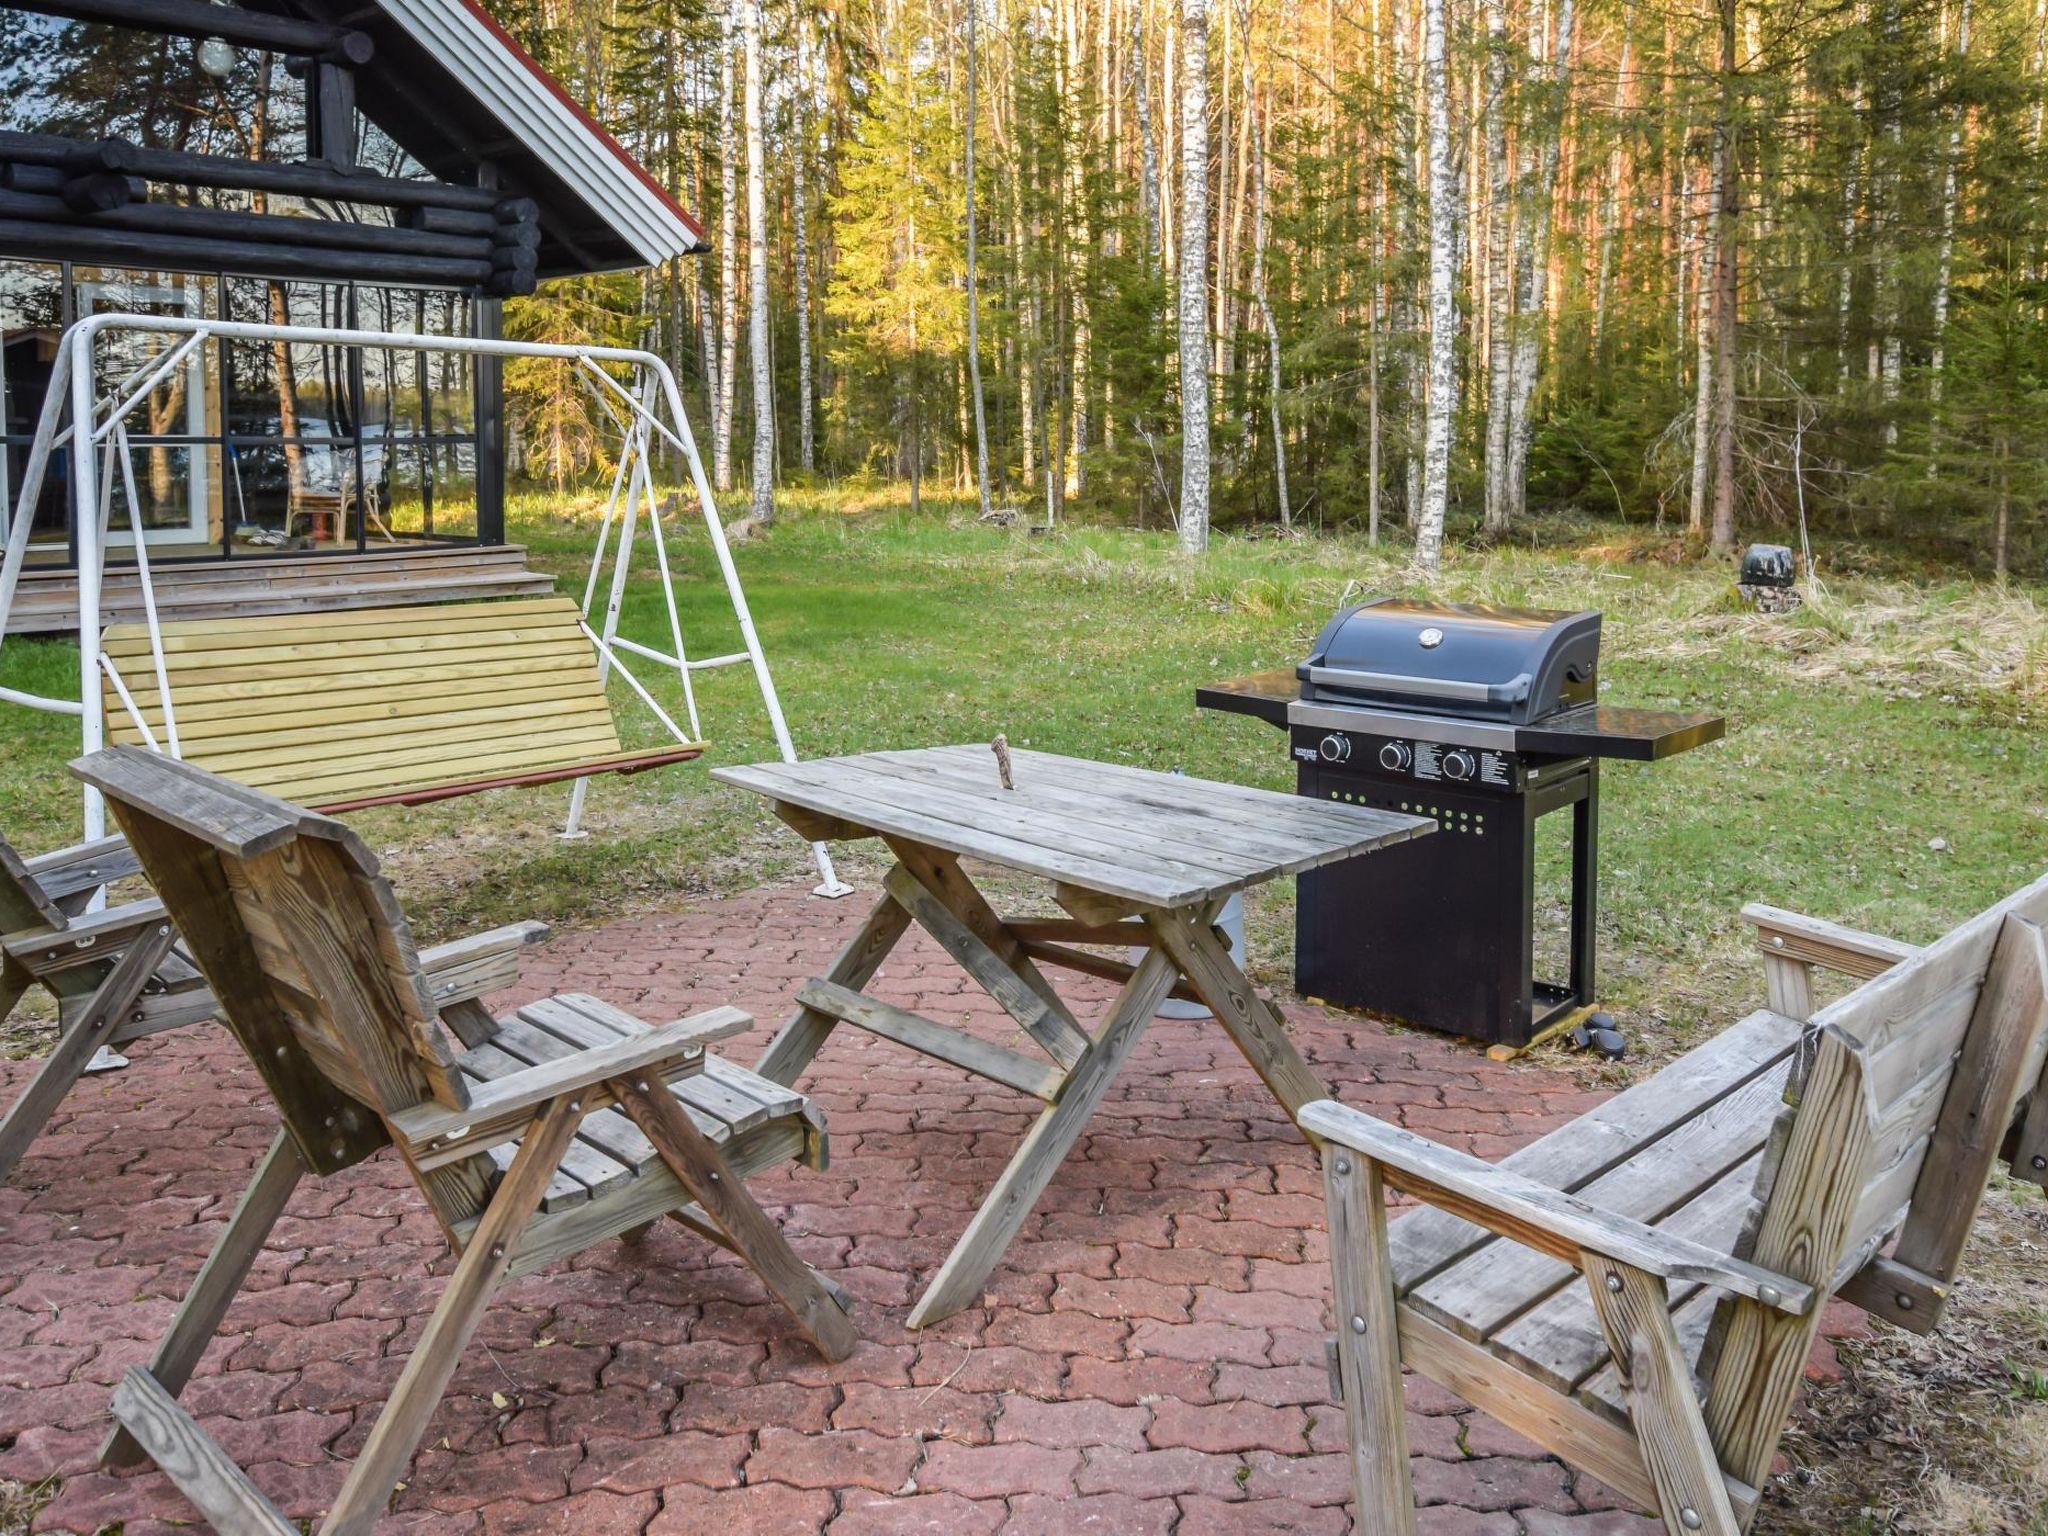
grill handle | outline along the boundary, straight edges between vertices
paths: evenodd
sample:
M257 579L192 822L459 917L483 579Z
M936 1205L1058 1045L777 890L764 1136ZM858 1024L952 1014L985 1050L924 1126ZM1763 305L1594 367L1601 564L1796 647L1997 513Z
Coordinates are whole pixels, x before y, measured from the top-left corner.
M1503 683L1487 683L1453 679L1433 679L1405 674L1310 666L1307 670L1310 683L1329 686L1376 689L1417 696L1487 703L1519 703L1527 698L1533 683L1533 676L1526 671Z

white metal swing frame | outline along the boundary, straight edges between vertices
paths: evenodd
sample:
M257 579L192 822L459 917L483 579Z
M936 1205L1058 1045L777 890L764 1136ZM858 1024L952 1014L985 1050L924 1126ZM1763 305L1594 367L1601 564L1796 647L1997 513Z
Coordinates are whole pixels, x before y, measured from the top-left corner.
M556 359L569 363L624 439L583 594L584 632L597 652L602 678L614 670L679 743L702 738L693 672L750 663L781 759L795 763L797 754L673 373L659 356L645 350L110 313L77 320L62 336L0 560L0 644L4 638L28 552L34 510L53 451L80 436L83 442L71 455L71 516L77 545L79 700L73 701L0 686L0 701L79 718L82 752L96 752L106 741L101 673L153 749L181 755L126 420L170 374L210 340L278 342L397 351ZM662 507L656 499L650 457L657 438L681 452L743 642L740 651L691 661L685 650ZM121 478L158 696L163 701L161 742L142 722L128 689L102 644L102 596L115 475ZM672 654L644 645L617 633L632 553L643 523L654 550L668 617ZM97 338L117 331L177 338L96 399L93 360ZM623 651L675 670L688 732L625 665ZM98 790L84 790L81 831L88 841L105 835L105 807ZM812 844L823 896L845 895L824 844ZM575 780L564 837L580 836L588 780ZM608 557L611 571L602 622L594 628L592 608ZM628 369L632 385L621 383L605 365Z

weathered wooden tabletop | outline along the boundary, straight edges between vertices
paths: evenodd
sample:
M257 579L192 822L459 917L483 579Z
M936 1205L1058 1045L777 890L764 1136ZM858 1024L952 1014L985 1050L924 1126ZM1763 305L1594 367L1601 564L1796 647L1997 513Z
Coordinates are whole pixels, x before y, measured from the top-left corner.
M1430 819L1144 769L1012 748L1014 789L1004 789L988 745L961 745L715 769L714 778L864 828L1153 907L1182 908L1231 891L1374 850L1435 829Z

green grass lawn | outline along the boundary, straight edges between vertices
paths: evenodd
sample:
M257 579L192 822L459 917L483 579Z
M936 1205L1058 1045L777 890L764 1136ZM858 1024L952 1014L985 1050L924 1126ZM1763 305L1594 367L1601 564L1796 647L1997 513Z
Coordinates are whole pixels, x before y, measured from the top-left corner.
M1615 764L1606 770L1601 928L1605 1000L1650 1042L1673 1044L1757 1002L1759 985L1735 914L1758 898L1920 941L2048 866L2048 770L2039 735L2048 700L2048 636L2032 592L1836 577L1822 603L1784 620L1748 613L1720 567L1664 560L1665 551L1594 528L1545 547L1459 556L1440 585L1444 595L1600 609L1607 615L1604 696L1610 703L1713 708L1730 719L1727 740L1654 768ZM1278 788L1292 783L1281 733L1257 722L1195 711L1199 681L1294 661L1344 594L1407 589L1401 554L1350 540L1225 540L1192 565L1162 535L1080 528L1044 535L978 525L966 507L928 501L924 516L822 496L792 498L773 532L740 548L738 560L801 751L808 755L988 738ZM363 817L429 937L520 915L579 925L804 872L805 851L753 798L711 783L704 765L769 757L773 744L745 667L698 675L709 751L701 763L593 785L587 842L556 840L566 788L514 791ZM62 766L75 744L72 721L8 709L0 746L0 826L32 849L61 840L77 812ZM594 531L594 498L533 495L518 505L512 534L579 595ZM701 528L679 550L685 632L693 655L732 651L740 643ZM75 647L15 639L0 652L0 683L75 691ZM1265 978L1284 983L1289 966L1288 890L1273 889L1254 902L1255 962ZM651 558L642 557L627 596L625 633L663 644L667 622ZM658 729L622 684L613 689L630 740L657 740Z

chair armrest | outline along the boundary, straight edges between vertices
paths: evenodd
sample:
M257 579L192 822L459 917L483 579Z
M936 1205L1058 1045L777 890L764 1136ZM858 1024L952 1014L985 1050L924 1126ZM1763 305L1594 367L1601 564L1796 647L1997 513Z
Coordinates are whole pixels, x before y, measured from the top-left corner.
M1297 1119L1305 1132L1350 1150L1380 1165L1388 1184L1498 1234L1582 1268L1581 1253L1590 1252L1664 1278L1717 1286L1795 1316L1804 1316L1816 1302L1815 1288L1692 1241L1660 1230L1377 1119L1330 1099L1306 1104Z
M430 999L437 1009L452 1003L481 996L514 985L518 979L518 957L522 949L545 939L552 933L548 925L535 921L522 921L446 943L421 952L420 963L427 980Z
M141 872L139 861L122 836L117 835L58 849L22 861L26 869L51 900L59 900Z
M437 1103L420 1104L387 1117L387 1125L409 1162L422 1169L444 1166L520 1136L539 1107L566 1095L577 1095L586 1114L608 1106L615 1100L605 1083L623 1075L653 1072L668 1082L702 1070L705 1041L751 1024L752 1018L739 1009L721 1006L600 1047L524 1069L475 1088L467 1109L452 1109Z
M6 955L34 975L41 976L85 964L117 958L143 931L167 920L163 905L153 897L146 897L71 921L66 927L43 933L13 936L0 941Z
M1759 903L1751 903L1742 909L1741 917L1755 927L1758 945L1766 954L1817 965L1867 981L1917 953L1917 947L1820 919Z

